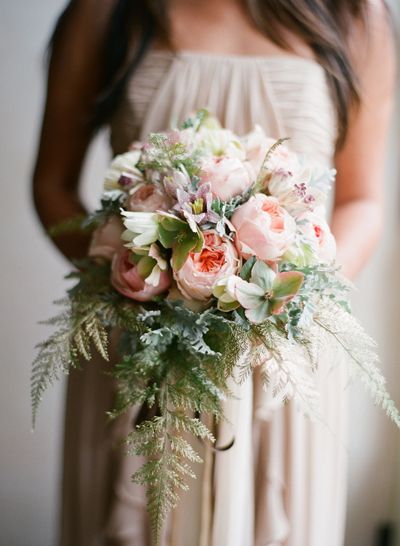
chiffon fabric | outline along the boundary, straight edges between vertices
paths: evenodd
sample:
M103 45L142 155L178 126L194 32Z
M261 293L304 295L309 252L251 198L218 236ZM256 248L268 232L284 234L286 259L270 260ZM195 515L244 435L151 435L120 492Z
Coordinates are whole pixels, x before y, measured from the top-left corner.
M216 451L196 440L196 446L206 463L193 466L199 478L190 482L190 491L182 494L182 501L166 522L161 546L343 546L346 494L346 375L338 353L326 342L315 377L321 394L323 422L313 423L302 415L293 404L277 407L268 391L263 390L258 371L242 385L232 384L236 397L224 403L227 420L216 429L219 446L234 438L234 446L226 451ZM110 126L111 143L114 154L124 152L132 141L180 122L190 113L205 106L218 117L223 125L243 135L259 123L271 137L290 137L289 146L325 164L332 165L337 131L335 114L323 68L315 61L289 55L267 57L214 55L190 52L175 53L153 50L148 52L132 78ZM130 481L130 476L144 462L141 458L124 456L120 442L131 429L137 409L113 422L106 423L105 412L112 407L115 386L110 377L104 374L105 364L95 356L93 361L70 377L67 402L61 546L151 546L145 491Z

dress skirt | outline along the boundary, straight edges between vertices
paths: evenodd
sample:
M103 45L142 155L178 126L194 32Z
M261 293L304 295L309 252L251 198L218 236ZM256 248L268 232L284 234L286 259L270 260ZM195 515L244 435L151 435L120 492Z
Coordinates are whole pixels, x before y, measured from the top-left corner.
M291 403L279 408L262 388L258 370L243 385L232 384L236 397L224 402L227 421L219 424L215 431L218 446L229 445L234 438L233 446L225 451L218 451L194 438L194 446L202 456L204 463L192 466L198 478L190 481L190 491L182 493L181 502L166 522L161 546L343 546L346 498L346 419L345 370L336 362L329 362L330 353L326 352L325 361L321 362L316 377L321 394L323 421L311 422ZM115 385L106 371L109 366L96 354L91 362L83 364L82 369L71 373L68 386L64 459L62 533L60 546L152 546L144 487L131 483L130 477L144 462L143 458L125 455L123 439L131 431L138 408L110 422L105 415L113 407Z

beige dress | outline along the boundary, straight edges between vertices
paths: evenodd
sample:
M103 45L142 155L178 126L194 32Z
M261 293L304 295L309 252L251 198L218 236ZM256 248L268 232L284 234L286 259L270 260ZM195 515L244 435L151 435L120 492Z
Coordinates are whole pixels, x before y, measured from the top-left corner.
M316 379L321 392L324 423L311 423L291 404L283 408L275 407L270 395L262 389L257 373L244 384L235 388L238 398L225 403L225 412L231 424L222 426L218 434L221 445L235 436L234 446L227 451L215 453L201 444L196 444L207 462L195 469L199 476L166 524L162 546L343 546L346 490L346 419L345 372L329 344L322 355ZM177 53L150 51L128 84L125 96L111 123L111 142L114 153L123 153L132 140L144 138L150 132L167 128L198 108L206 107L218 116L224 126L242 135L259 123L271 137L290 137L290 147L327 164L332 164L337 129L334 110L330 97L324 71L316 62L291 55L267 57L231 56L186 52ZM62 546L151 546L144 489L131 483L129 477L142 462L139 458L124 457L117 441L131 429L134 413L106 426L104 413L112 404L114 386L109 377L102 375L96 359L81 371L70 376L67 407Z

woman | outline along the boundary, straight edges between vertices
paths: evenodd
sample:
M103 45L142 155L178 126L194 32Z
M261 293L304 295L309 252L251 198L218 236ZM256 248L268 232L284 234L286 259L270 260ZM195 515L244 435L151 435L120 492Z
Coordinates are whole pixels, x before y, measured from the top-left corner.
M380 231L384 151L394 86L394 54L387 14L381 0L287 0L279 3L273 0L193 0L96 2L92 0L71 1L56 30L53 40L46 107L34 180L34 201L45 228L84 211L78 196L79 172L95 129L106 123L110 128L113 153L123 152L133 140L162 129L199 107L208 106L228 128L243 134L258 122L272 137L289 137L292 148L323 162L335 165L338 171L332 226L338 245L338 260L348 278L355 277L373 250ZM340 368L330 369L336 357L327 350L319 371L326 426L309 423L290 406L273 409L256 376L238 392L240 400L229 402L226 407L236 441L231 449L214 455L205 449L206 469L167 523L163 546L339 546L343 544L345 501L345 378ZM122 545L150 546L143 491L128 480L140 461L124 457L116 441L129 431L132 415L106 426L104 414L112 405L113 387L108 377L99 372L100 363L70 376L67 404L62 546ZM85 237L70 234L56 238L57 247L68 259L86 256L89 242ZM221 442L232 433L230 429L220 431Z

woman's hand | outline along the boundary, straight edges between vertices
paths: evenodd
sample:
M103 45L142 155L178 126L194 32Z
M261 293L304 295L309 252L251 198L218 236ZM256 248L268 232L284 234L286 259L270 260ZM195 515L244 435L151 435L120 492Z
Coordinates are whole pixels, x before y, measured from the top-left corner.
M335 206L332 219L332 229L338 244L337 262L342 265L342 271L348 278L354 278L365 263L375 247L382 229L383 203L383 189L386 143L393 104L396 68L394 42L387 13L382 3L378 1L370 3L367 27L358 29L354 34L352 45L356 72L359 77L361 97L361 106L352 113L349 129L344 146L337 154L336 165L338 172L335 200Z

